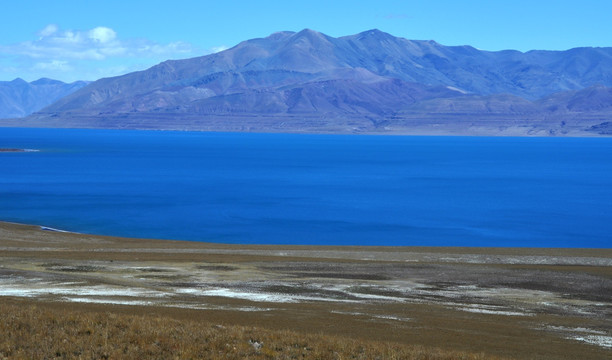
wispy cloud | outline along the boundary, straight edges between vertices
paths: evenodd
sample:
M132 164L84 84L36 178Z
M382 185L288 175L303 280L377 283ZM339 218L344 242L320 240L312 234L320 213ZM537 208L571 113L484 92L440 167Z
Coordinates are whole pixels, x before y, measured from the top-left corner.
M56 25L54 24L50 24L46 26L46 27L39 31L39 35L42 37L47 37L52 35L58 31L59 29L60 28Z
M58 71L65 72L73 70L73 68L69 65L67 61L55 60L50 60L52 61L44 62L40 62L36 63L33 65L33 69L37 70L50 71Z
M0 52L9 55L19 55L33 58L60 59L64 60L75 59L101 60L111 57L138 57L179 56L193 53L195 49L190 44L182 42L174 42L166 44L160 44L144 39L120 39L113 29L102 26L87 30L62 30L56 25L50 24L38 32L38 39L9 45L0 45Z
M36 33L36 38L22 42L6 45L0 44L0 67L6 75L8 69L16 69L19 73L14 77L34 78L38 76L53 77L69 80L86 79L78 75L89 76L96 74L103 76L111 76L118 75L117 70L122 69L132 71L149 67L163 60L185 58L223 50L225 47L203 51L188 43L179 41L164 44L141 38L123 38L112 28L101 26L83 30L71 30L61 29L57 24L49 24Z

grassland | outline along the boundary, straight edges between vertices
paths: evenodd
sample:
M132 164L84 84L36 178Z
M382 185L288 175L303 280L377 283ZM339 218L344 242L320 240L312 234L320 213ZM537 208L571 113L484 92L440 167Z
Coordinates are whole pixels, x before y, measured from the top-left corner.
M399 344L390 342L357 340L344 337L315 334L305 334L287 330L282 331L240 326L226 326L191 320L177 320L161 316L135 315L121 313L51 308L29 304L3 303L0 308L3 320L0 327L3 337L0 341L0 357L19 359L36 359L51 358L74 359L232 359L464 359L489 359L489 356Z
M603 249L519 249L245 246L105 237L42 230L38 227L0 222L0 358L182 358L461 359L509 358L524 359L603 359L612 356L612 251Z

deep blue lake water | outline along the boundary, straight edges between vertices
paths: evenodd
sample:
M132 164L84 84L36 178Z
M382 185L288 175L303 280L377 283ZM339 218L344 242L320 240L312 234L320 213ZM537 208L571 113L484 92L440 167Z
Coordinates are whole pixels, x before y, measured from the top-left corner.
M36 224L78 232L126 236L234 243L366 245L497 246L542 247L612 247L612 138L529 138L312 135L176 132L0 128L0 148L32 148L40 152L0 153L0 220Z

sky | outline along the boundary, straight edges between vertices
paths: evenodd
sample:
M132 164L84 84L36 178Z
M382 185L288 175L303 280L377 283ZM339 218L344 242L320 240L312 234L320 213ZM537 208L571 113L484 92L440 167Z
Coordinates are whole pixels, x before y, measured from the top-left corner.
M564 50L581 46L612 47L612 1L590 0L573 1L528 0L434 0L404 1L382 0L363 2L356 1L312 0L298 2L261 0L257 1L151 0L56 0L8 0L2 4L0 27L0 81L9 81L18 78L31 81L44 77L70 82L78 80L93 80L145 69L165 60L201 56L226 49L248 39L262 37L278 31L297 31L308 28L336 37L353 34L376 28L396 36L414 40L434 40L444 45L470 45L483 50Z

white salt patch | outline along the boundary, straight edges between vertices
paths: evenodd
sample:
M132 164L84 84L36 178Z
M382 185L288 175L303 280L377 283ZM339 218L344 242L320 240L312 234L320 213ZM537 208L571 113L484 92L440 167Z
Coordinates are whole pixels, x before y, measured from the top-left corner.
M178 308L192 309L201 310L217 310L221 308L221 307L209 305L201 304L177 304L174 303L170 304L160 304L160 306Z
M231 310L236 310L246 312L261 312L270 311L273 309L268 308L250 307L237 307L239 308L234 308Z
M394 316L386 315L374 315L373 317L375 318L391 320L400 321L409 321L412 319L408 318L403 318Z
M304 301L314 301L337 302L355 302L354 300L334 299L321 297L307 296L288 295L272 293L264 293L240 291L222 288L201 290L192 288L185 288L183 289L175 289L175 293L180 294L187 294L199 296L209 296L234 298L252 301L262 302L285 303L294 303Z
M107 304L126 305L135 305L139 306L148 305L153 305L154 303L150 301L129 300L107 299L97 298L75 297L64 297L63 300L72 302L87 303Z
M97 296L114 296L137 297L162 297L167 295L160 292L150 290L138 289L118 288L114 288L102 286L97 286L95 287L87 287L71 289L63 289L62 293L68 292L68 294L82 295Z
M208 290L188 289L177 289L176 293L190 294L204 296L222 297L235 298L253 301L283 303L287 303L298 302L294 297L276 294L256 293L245 292L228 289L212 289Z
M587 335L585 336L577 336L571 337L572 339L585 342L589 344L596 345L602 347L608 348L612 348L612 337L610 336L596 335Z
M499 310L493 310L481 308L473 307L458 307L455 309L459 310L474 313L488 314L493 315L516 316L533 316L535 315L529 313L509 311Z
M31 291L30 289L26 289L4 288L0 288L0 296L4 296L25 297L30 297L38 295L36 294L38 293Z
M357 292L350 291L355 287L352 285L338 285L332 286L325 284L317 284L317 288L324 290L338 291L342 292L348 296L358 297L359 298L364 299L399 302L405 300L402 298L384 295L368 294ZM366 288L371 288L377 290L386 290L387 288L372 286ZM361 288L366 287L365 285Z
M564 335L565 338L578 341L581 341L589 344L607 348L612 348L612 336L608 336L606 332L587 328L579 327L572 328L568 327L558 326L546 326L545 329L555 331L565 332L571 334Z
M382 295L366 294L349 292L348 294L349 294L356 297L364 299L379 300L393 301L395 302L399 301L403 301L404 299L396 297L386 296Z
M605 332L587 328L579 327L573 328L561 326L547 326L546 329L561 331L568 332L577 332L591 334L595 334L604 335L607 333Z
M103 286L90 286L62 287L58 286L66 283L52 284L56 286L37 287L35 288L28 284L21 284L12 283L8 284L4 284L0 286L0 296L32 297L49 295L78 296L112 296L135 297L163 297L168 295L158 291L142 289L123 288ZM47 283L37 283L36 286L44 285Z
M194 288L181 288L177 289L174 289L174 292L178 294L198 295L202 295L203 290Z
M342 314L342 315L361 316L370 317L374 318L387 320L404 321L409 321L412 319L408 318L404 318L390 315L381 315L371 314L356 312L334 311L331 311L331 313Z
M346 315L363 316L368 316L368 314L358 312L354 312L338 311L334 311L336 310L330 312L332 313Z

